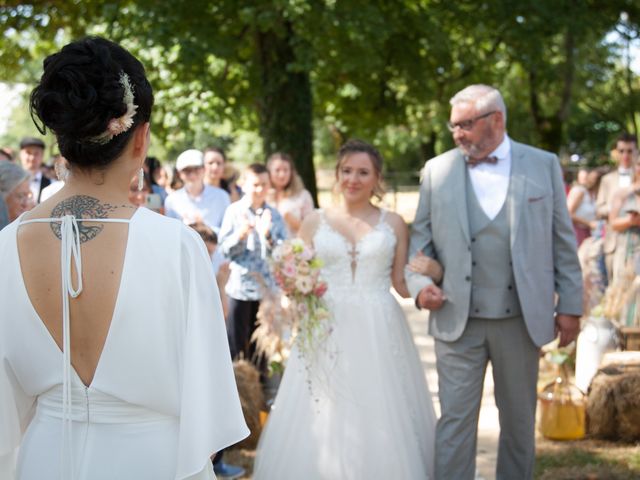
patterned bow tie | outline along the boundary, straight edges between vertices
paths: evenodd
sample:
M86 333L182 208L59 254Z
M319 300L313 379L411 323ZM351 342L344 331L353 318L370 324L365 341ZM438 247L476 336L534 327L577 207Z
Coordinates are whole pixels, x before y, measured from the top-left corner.
M481 158L473 158L469 156L465 156L465 161L469 167L473 168L474 167L481 163L496 164L498 160L499 159L495 156L489 156Z

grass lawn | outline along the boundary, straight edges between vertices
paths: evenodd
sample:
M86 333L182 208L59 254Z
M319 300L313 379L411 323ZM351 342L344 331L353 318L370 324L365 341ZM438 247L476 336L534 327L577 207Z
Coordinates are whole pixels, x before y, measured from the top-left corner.
M628 444L591 439L567 442L550 441L543 438L538 438L535 473L535 478L539 480L623 480L640 479L640 444Z

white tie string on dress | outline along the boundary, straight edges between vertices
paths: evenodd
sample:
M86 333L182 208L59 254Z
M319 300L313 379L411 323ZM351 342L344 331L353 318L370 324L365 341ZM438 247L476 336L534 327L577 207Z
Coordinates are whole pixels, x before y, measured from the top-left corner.
M83 289L80 229L77 223L83 221L110 223L129 223L129 219L81 218L77 218L73 215L66 215L58 218L42 218L22 221L20 225L32 223L49 223L60 222L61 258L61 278L63 342L63 366L62 387L63 391L62 410L62 447L61 452L62 460L61 464L62 478L75 479L72 444L72 377L70 325L69 298L77 298ZM77 286L73 287L73 270L75 266ZM65 471L65 465L69 470L68 476Z
M71 479L75 478L72 448L72 418L71 361L69 297L77 298L83 290L82 277L82 263L80 243L80 232L76 218L72 215L66 215L61 218L60 232L61 242L61 268L62 302L63 344L63 436L62 441L63 445L62 452L68 455L70 474ZM77 279L77 287L73 288L73 270L74 265Z

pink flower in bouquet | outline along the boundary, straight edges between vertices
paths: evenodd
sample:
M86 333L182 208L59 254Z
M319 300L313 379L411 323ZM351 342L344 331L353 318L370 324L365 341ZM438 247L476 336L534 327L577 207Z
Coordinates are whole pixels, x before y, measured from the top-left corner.
M285 263L282 268L282 270L283 274L287 277L295 277L296 275L296 268L294 264L295 263Z
M322 297L326 292L328 288L327 282L322 282L322 281L317 283L314 289L313 294L318 297Z

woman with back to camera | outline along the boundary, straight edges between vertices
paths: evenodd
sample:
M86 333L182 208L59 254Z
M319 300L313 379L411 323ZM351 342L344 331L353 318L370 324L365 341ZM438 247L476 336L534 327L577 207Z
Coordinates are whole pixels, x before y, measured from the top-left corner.
M219 296L210 294L216 287L206 248L196 232L181 223L128 203L130 178L141 171L149 143L149 120L154 97L141 63L120 46L101 38L89 38L71 43L44 61L44 74L31 96L32 117L54 132L70 170L64 188L0 232L0 366L0 479L109 480L214 479L209 457L214 453L247 435L233 375Z
M401 216L374 206L370 200L381 193L382 158L377 150L367 143L351 140L340 149L336 166L336 180L343 202L341 207L315 211L305 219L300 229L300 238L315 248L318 258L323 261L322 275L328 286L325 298L331 317L331 330L325 343L316 347L310 356L296 347L292 350L275 402L259 444L254 472L254 480L415 479L432 479L435 423L435 415L421 363L408 325L401 308L390 291L391 285L403 297L410 297L404 278L408 244L408 229Z
M290 236L296 236L304 218L313 211L314 207L313 200L310 193L306 190L300 177L296 171L293 161L288 154L278 152L270 155L267 161L267 166L272 187L271 197L268 202L277 209L284 219Z

